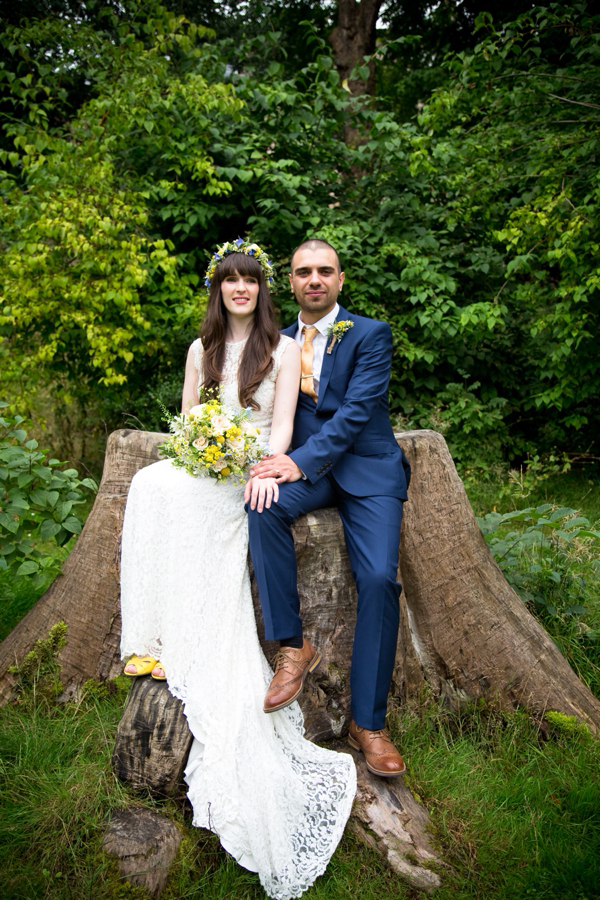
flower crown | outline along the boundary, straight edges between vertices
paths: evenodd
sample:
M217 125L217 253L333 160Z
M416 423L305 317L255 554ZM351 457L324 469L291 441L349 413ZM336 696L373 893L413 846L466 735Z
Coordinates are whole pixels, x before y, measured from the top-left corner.
M258 261L264 273L266 279L269 284L273 284L274 268L265 251L260 248L256 243L251 242L247 239L239 238L232 242L227 242L218 247L211 260L206 272L205 281L206 288L210 289L218 265L225 257L233 253L241 253L254 258Z

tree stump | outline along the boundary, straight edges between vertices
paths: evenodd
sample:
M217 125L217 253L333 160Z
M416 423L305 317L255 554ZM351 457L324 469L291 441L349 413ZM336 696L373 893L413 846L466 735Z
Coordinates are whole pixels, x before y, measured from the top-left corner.
M181 833L174 823L162 816L149 810L133 808L114 813L104 840L104 848L106 852L118 858L120 869L126 880L143 887L153 896L158 897L166 885L170 868L176 856L182 837Z
M539 715L549 709L575 716L596 731L600 728L600 703L572 670L550 637L508 584L486 544L442 436L429 430L396 435L416 474L410 486L402 544L401 570L404 582L403 603L406 607L409 634L400 634L404 645L397 657L408 662L406 669L397 668L396 689L404 682L407 696L414 692L415 652L424 677L437 696L445 696L453 703L485 697L508 709L520 706Z
M401 700L419 695L427 681L436 696L445 696L453 703L485 696L508 708L519 704L538 713L548 708L576 717L597 731L600 727L600 704L575 675L543 628L530 614L502 576L484 540L442 436L429 430L400 434L397 438L414 470L404 517L401 568L403 583L399 644L392 693ZM62 620L69 626L68 643L61 655L64 686L70 691L89 678L106 678L120 673L119 552L122 517L130 480L136 470L157 460L164 435L122 430L109 436L103 479L96 502L76 547L64 565L64 572L0 647L0 695L6 702L14 693L8 666L21 661L37 640L46 636L51 626ZM298 557L300 594L307 635L321 650L324 660L303 701L309 736L320 739L338 737L348 724L350 649L355 620L355 591L336 510L321 510L297 520L294 531Z
M144 678L136 678L132 687L123 715L119 724L112 762L115 775L137 790L147 788L158 794L171 794L180 782L192 741L192 736L188 728L181 701L172 696L165 682Z

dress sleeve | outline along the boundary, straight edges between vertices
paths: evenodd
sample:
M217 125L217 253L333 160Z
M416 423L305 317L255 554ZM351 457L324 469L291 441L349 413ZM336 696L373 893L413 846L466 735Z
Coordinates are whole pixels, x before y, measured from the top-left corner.
M198 372L200 378L202 377L203 355L203 347L201 339L197 338L191 345L192 350L193 348L195 365Z
M272 371L274 378L277 378L280 368L282 359L286 349L291 344L295 343L294 339L284 335L281 335L277 346L273 352L274 367Z

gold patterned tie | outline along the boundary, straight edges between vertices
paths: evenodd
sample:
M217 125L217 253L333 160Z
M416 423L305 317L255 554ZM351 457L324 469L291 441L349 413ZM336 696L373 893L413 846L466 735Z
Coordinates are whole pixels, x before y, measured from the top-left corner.
M314 349L313 342L314 338L318 332L316 326L304 326L302 332L304 335L304 341L301 352L301 368L302 372L301 379L301 392L310 395L316 404L318 397L314 389L313 370Z

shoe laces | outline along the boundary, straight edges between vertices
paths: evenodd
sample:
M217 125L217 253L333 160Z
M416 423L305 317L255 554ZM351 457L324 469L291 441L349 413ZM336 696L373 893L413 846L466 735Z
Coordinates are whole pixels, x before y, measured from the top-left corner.
M298 661L293 658L289 653L289 651L295 648L287 648L280 648L275 657L275 675L285 666L286 663L290 663L297 668L301 668Z

